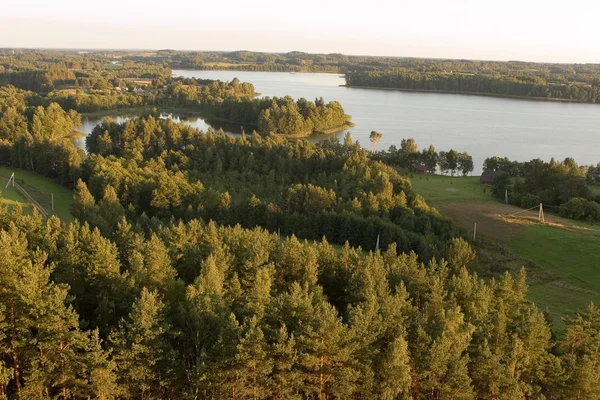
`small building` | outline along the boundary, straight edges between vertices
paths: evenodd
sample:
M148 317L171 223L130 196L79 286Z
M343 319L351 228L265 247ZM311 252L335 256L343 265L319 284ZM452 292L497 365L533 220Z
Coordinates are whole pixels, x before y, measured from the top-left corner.
M417 164L415 167L415 172L418 174L426 174L428 171L427 167L423 164Z
M480 183L484 184L489 185L493 184L494 179L500 174L499 171L489 170L491 169L488 169L484 170L480 178Z

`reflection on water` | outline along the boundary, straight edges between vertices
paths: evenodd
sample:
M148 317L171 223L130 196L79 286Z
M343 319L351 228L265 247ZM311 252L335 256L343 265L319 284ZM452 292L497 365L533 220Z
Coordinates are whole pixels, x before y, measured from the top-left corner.
M178 123L183 123L194 128L200 129L205 132L211 127L215 132L221 129L226 133L236 136L241 135L242 131L250 133L257 128L251 124L246 126L220 121L214 121L192 116L182 116L169 113L161 113L159 117L164 119L168 118ZM79 129L86 134L90 134L94 128L102 123L106 119L111 119L120 124L137 117L133 115L125 115L104 117L96 116L91 117L87 116L82 117L82 127ZM313 142L316 142L324 140L328 140L334 136L343 138L345 130L337 133L314 135L307 139ZM77 147L85 150L85 137L73 140Z
M220 121L209 121L202 118L190 116L181 116L170 113L161 113L160 118L168 118L178 123L182 122L187 125L201 130L206 132L210 128L216 131L222 129L227 133L234 134L241 134L242 130L250 131L254 130L251 126L245 127L235 124L227 123ZM103 117L99 116L86 116L82 117L82 124L81 131L87 134L91 133L94 128L102 123L106 119L111 119L120 124L132 119L137 115L129 114L124 115ZM74 141L77 147L85 149L85 136Z

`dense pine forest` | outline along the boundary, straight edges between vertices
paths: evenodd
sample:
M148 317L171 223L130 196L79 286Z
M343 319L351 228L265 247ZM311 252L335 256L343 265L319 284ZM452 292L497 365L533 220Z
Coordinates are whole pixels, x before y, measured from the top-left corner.
M573 81L569 81L565 75L537 70L516 71L516 74L506 75L491 71L465 68L465 72L440 70L423 72L410 69L378 71L372 72L351 72L346 74L346 82L348 86L355 87L386 88L407 90L478 94L498 96L532 98L537 99L554 99L590 103L600 103L600 79L597 73L589 77L577 78Z
M341 144L336 139L316 144L278 134L337 125L346 116L337 102L279 99L257 100L252 84L175 79L152 62L146 71L136 60L130 71L99 66L102 55L68 55L74 64L90 57L89 80L99 83L148 76L149 85L130 81L127 94L149 106L188 105L231 120L256 121L257 131L236 137L211 130L205 132L161 118L151 109L122 124L108 118L86 138L86 150L76 149L71 139L81 120L79 98L111 108L117 103L100 103L118 94L106 89L58 96L57 80L73 80L71 75L21 74L3 64L12 85L0 87L0 165L36 172L74 190L73 223L24 212L20 206L0 207L0 399L523 399L594 399L600 397L600 311L593 305L566 319L567 328L559 338L552 330L545 314L527 299L526 271L483 279L469 268L478 256L464 233L413 190L410 179L398 172L420 165L464 174L474 167L469 155L452 150L437 153L432 146L419 153L412 139L383 152L363 150L348 133ZM19 55L21 68L44 69L45 52ZM554 177L556 170L573 175L577 166L542 166L539 170ZM499 170L510 164L490 159L487 167ZM593 168L588 179L598 179Z

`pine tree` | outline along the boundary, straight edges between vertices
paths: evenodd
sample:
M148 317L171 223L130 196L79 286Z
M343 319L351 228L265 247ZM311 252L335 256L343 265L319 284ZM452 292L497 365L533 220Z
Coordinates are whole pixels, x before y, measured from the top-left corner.
M168 387L168 377L170 369L169 361L172 356L172 352L165 338L166 333L171 329L164 316L164 305L156 292L151 292L144 288L140 296L133 305L127 320L121 320L117 330L111 333L109 341L114 353L113 359L116 364L119 378L118 384L126 390L128 398L159 399Z
M166 246L154 233L149 240L141 245L141 249L137 250L132 250L129 257L130 272L138 291L144 287L151 291L156 291L164 295L169 285L176 279L177 273L171 265L171 261Z
M272 273L269 268L260 268L257 272L253 285L247 293L246 298L247 306L246 304L248 318L257 318L259 322L264 316L266 307L268 306L271 299Z
M96 205L95 199L89 191L86 184L79 178L75 186L74 195L74 200L72 212L75 217L80 219L83 221L88 221L93 222L95 216L98 212Z
M300 376L303 382L300 391L304 396L322 398L339 397L348 398L354 392L354 384L357 379L357 372L353 364L351 343L352 339L349 331L339 318L334 307L325 302L318 287L311 290L308 286L301 287L298 283L294 283L290 291L280 296L275 303L272 316L274 323L285 324L289 332L293 333L298 351L298 365Z
M267 398L270 396L269 383L269 376L273 367L273 362L268 353L268 347L263 333L259 325L259 321L256 317L252 317L242 329L242 335L239 342L231 370L235 371L237 391L242 398L247 398L255 400Z
M7 365L8 361L0 360L0 399L5 400L7 399L7 387L14 375L14 370ZM7 334L5 334L10 327L5 318L6 312L6 308L4 304L0 304L0 353L5 355L9 354L10 348L7 341Z
M122 394L122 389L117 385L116 365L114 361L110 360L108 352L102 349L98 331L96 330L89 335L89 342L86 349L86 361L87 379L89 383L89 388L88 395L100 400L111 400Z
M400 395L408 396L411 384L411 370L407 342L401 337L394 340L389 346L385 353L384 358L379 370L381 377L381 381L379 385L380 391L378 398L385 400L392 400L397 399Z
M87 385L82 374L83 361L81 354L85 349L86 337L79 329L78 316L71 307L67 306L67 287L50 282L51 269L47 264L47 255L40 251L29 253L27 249L27 242L23 236L14 230L10 233L0 230L0 297L6 314L1 347L5 350L11 365L7 368L2 366L2 375L5 383L10 367L13 371L10 377L17 397L28 398L47 396L59 396L66 398L77 393Z
M298 369L298 355L296 347L296 342L293 335L289 335L286 326L282 325L280 329L277 331L276 338L269 352L273 362L273 368L271 376L271 392L274 399L282 400L286 399L299 399L301 398L299 393L302 381L302 377Z
M106 224L104 233L108 235L112 233L116 229L117 225L123 218L125 214L125 210L121 204L114 188L110 185L106 185L104 189L104 194L102 199L98 203L99 214ZM86 197L83 193L81 196Z
M580 399L596 398L600 397L600 381L598 377L600 373L600 349L598 345L600 338L600 310L591 303L585 310L567 320L568 325L565 334L565 339L561 342L561 347L565 353L562 357L562 362L566 375L566 382L564 394L565 398Z
M461 238L453 238L447 253L447 259L449 264L454 270L456 272L460 271L463 268L468 266L475 258L475 253L472 249L467 241Z

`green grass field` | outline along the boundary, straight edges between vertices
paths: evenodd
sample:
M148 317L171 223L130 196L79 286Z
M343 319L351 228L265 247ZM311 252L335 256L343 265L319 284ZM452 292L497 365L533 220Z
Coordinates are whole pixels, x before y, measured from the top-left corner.
M119 64L116 64L108 63L103 65L104 68L110 70L116 70L123 69L123 65Z
M600 292L600 240L597 235L576 232L542 225L525 227L508 245L512 251L543 266L569 284L588 290Z
M528 297L540 310L545 312L548 316L553 329L560 338L566 327L565 318L574 316L576 312L583 310L587 307L590 302L594 302L596 305L600 304L600 297L586 293L575 291L570 288L561 287L559 282L551 282L543 284L537 284L529 282Z
M480 184L478 176L456 177L433 175L413 175L411 178L412 185L416 192L420 194L428 201L433 203L462 200L492 200L490 187Z
M526 226L513 240L508 243L508 247L516 254L537 264L542 266L556 277L556 280L545 282L530 281L529 297L541 308L548 311L557 330L561 331L565 328L562 318L584 308L591 300L596 304L600 304L600 238L596 232L575 231L542 225Z
M49 179L28 171L4 167L0 167L0 189L2 192L2 203L10 206L15 204L16 202L21 203L25 211L30 213L33 207L25 201L21 194L11 187L5 188L7 182L12 173L15 172L15 177L18 183L51 215L56 215L63 220L69 222L73 219L70 209L73 202L73 196L71 191L55 183ZM51 205L52 201L51 198L53 192L55 209L52 213Z
M530 288L528 296L539 308L547 312L557 333L562 334L565 326L562 319L586 307L592 301L600 306L600 225L579 221L566 220L556 215L546 214L547 224L543 225L536 222L537 211L519 214L519 218L506 218L511 214L522 211L520 208L502 203L491 197L490 188L479 183L479 177L457 177L422 175L414 175L411 179L415 191L423 196L426 201L440 210L442 214L451 218L460 226L472 232L473 224L477 222L477 232L487 239L499 242L506 246L515 256L510 263L519 265L505 265L508 270L514 270L522 265L527 265ZM500 256L488 251L485 255L485 262L509 262Z
M6 180L4 182L0 188L0 193L2 197L0 200L0 205L6 205L10 208L16 204L20 203L23 209L24 213L29 214L32 212L32 207L30 204L24 203L24 200L22 196L11 188L9 189L5 188Z

